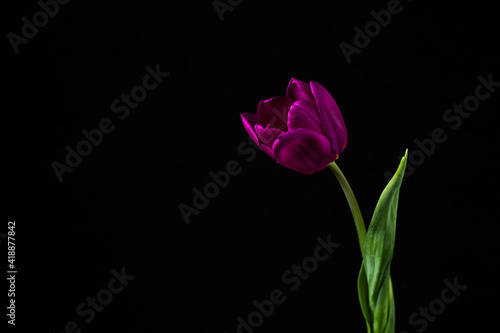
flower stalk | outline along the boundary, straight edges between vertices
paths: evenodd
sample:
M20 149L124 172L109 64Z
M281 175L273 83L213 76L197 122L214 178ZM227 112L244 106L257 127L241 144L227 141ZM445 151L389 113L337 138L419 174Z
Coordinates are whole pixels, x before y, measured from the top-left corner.
M328 167L332 172L334 174L343 190L349 205L354 221L358 237L359 244L363 260L364 260L365 256L365 249L364 247L366 235L366 228L359 206L355 196L347 180L342 172L338 166L335 162L331 162Z

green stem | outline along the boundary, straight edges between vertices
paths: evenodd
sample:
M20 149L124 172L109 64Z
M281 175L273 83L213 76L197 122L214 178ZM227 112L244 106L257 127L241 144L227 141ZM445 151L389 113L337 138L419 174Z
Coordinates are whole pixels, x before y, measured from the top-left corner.
M364 260L365 254L364 247L366 235L366 229L364 221L358 204L354 194L347 180L340 169L335 162L331 162L328 167L333 173L337 179L341 186L343 190L349 205L354 221L358 237L361 253Z

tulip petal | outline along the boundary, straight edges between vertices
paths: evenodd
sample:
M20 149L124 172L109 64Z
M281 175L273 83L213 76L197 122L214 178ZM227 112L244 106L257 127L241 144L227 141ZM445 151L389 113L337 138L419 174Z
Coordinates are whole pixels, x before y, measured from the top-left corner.
M243 113L245 114L240 114L245 129L249 135L252 140L258 145L259 145L259 141L256 133L254 129L254 128L257 123L257 116L256 114L248 113Z
M273 146L274 155L278 163L295 171L308 175L326 168L330 162L334 161L339 156L331 150L331 144L327 137L312 130L301 128L280 135Z
M289 113L288 120L288 130L290 131L301 128L306 128L314 131L319 133L323 133L320 119L316 103L304 100L297 100L292 106Z
M315 98L311 90L310 86L306 83L297 79L291 78L291 79L288 85L286 95L287 97L299 100L305 100L313 102L315 102Z
M272 147L277 138L282 132L280 129L275 128L271 128L269 124L265 128L258 124L255 125L255 130L259 139L259 145L258 143L259 148L272 158L275 159L274 154L272 150Z
M280 130L287 131L287 122L288 114L290 107L294 104L295 100L285 97L273 97L273 98L262 101L259 102L257 109L257 115L259 124L264 125L270 124L272 128L279 128Z
M319 83L312 81L310 83L312 93L315 97L318 108L319 114L324 132L331 142L332 148L339 155L344 149L347 143L347 130L341 112L331 94Z
M255 127L260 125L257 124L257 116L256 114L248 113L243 113L245 114L240 114L244 126L251 139L252 139L259 148L267 154L274 159L274 155L272 149L264 144L260 142L256 132Z
M261 144L260 143L259 148L269 156L274 159L275 159L274 153L273 152L271 148L263 144Z
M262 144L266 145L267 147L272 148L273 145L277 138L282 132L280 129L275 128L271 128L269 124L265 128L262 126L256 123L255 127L255 131Z

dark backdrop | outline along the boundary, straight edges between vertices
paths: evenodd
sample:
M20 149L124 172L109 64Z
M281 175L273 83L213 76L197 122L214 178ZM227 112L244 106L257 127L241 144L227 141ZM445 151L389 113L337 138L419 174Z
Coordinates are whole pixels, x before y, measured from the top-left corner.
M498 159L499 87L466 118L445 121L446 110L474 95L480 76L500 82L498 59L498 22L493 5L474 2L403 0L387 25L347 61L339 45L344 42L354 46L355 30L374 20L371 12L387 9L388 1L233 1L221 20L210 1L70 1L44 22L43 14L36 16L42 26L35 35L13 48L11 32L22 38L23 17L32 22L41 5L32 0L6 3L4 37L5 64L3 209L0 233L7 233L8 221L16 221L16 328L21 332L83 332L237 332L239 315L246 320L256 308L252 301L264 302L278 288L286 297L254 332L367 332L358 302L356 285L360 256L352 218L340 187L328 169L307 177L278 165L261 151L253 155L238 114L255 111L259 100L284 94L290 78L318 81L330 91L342 111L349 134L347 147L337 161L354 189L367 222L386 183L385 172L394 172L406 147L412 153L413 169L408 171L400 193L397 236L392 272L397 310L397 332L438 332L483 331L497 326L496 313L490 303L499 297L495 268L498 264ZM201 190L233 159L240 172L186 223L179 209L180 204L193 206L194 188ZM294 290L282 277L292 266L313 255L319 237L341 245ZM170 73L134 108L113 113L112 102L143 83L148 67ZM108 133L97 135L91 152L58 179L53 161L66 165L67 146L73 149L103 121ZM439 307L446 280L467 286L444 310ZM429 142L435 129L441 127L447 139L426 152L414 140ZM439 314L417 324L409 322L411 315L432 304ZM88 297L101 299L102 311L89 310ZM123 273L129 277L122 286L112 278ZM1 239L3 263L7 256L6 239ZM3 298L4 312L10 299Z

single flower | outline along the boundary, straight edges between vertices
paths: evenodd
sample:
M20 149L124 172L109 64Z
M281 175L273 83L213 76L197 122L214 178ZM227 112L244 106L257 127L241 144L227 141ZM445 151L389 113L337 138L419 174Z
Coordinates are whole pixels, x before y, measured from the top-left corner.
M341 112L331 94L319 83L312 81L308 84L299 80L291 78L286 93L286 97L275 97L259 102L257 109L257 114L247 113L241 114L244 127L254 142L266 153L280 164L298 172L308 175L324 169L332 162L336 160L347 144L347 132Z

